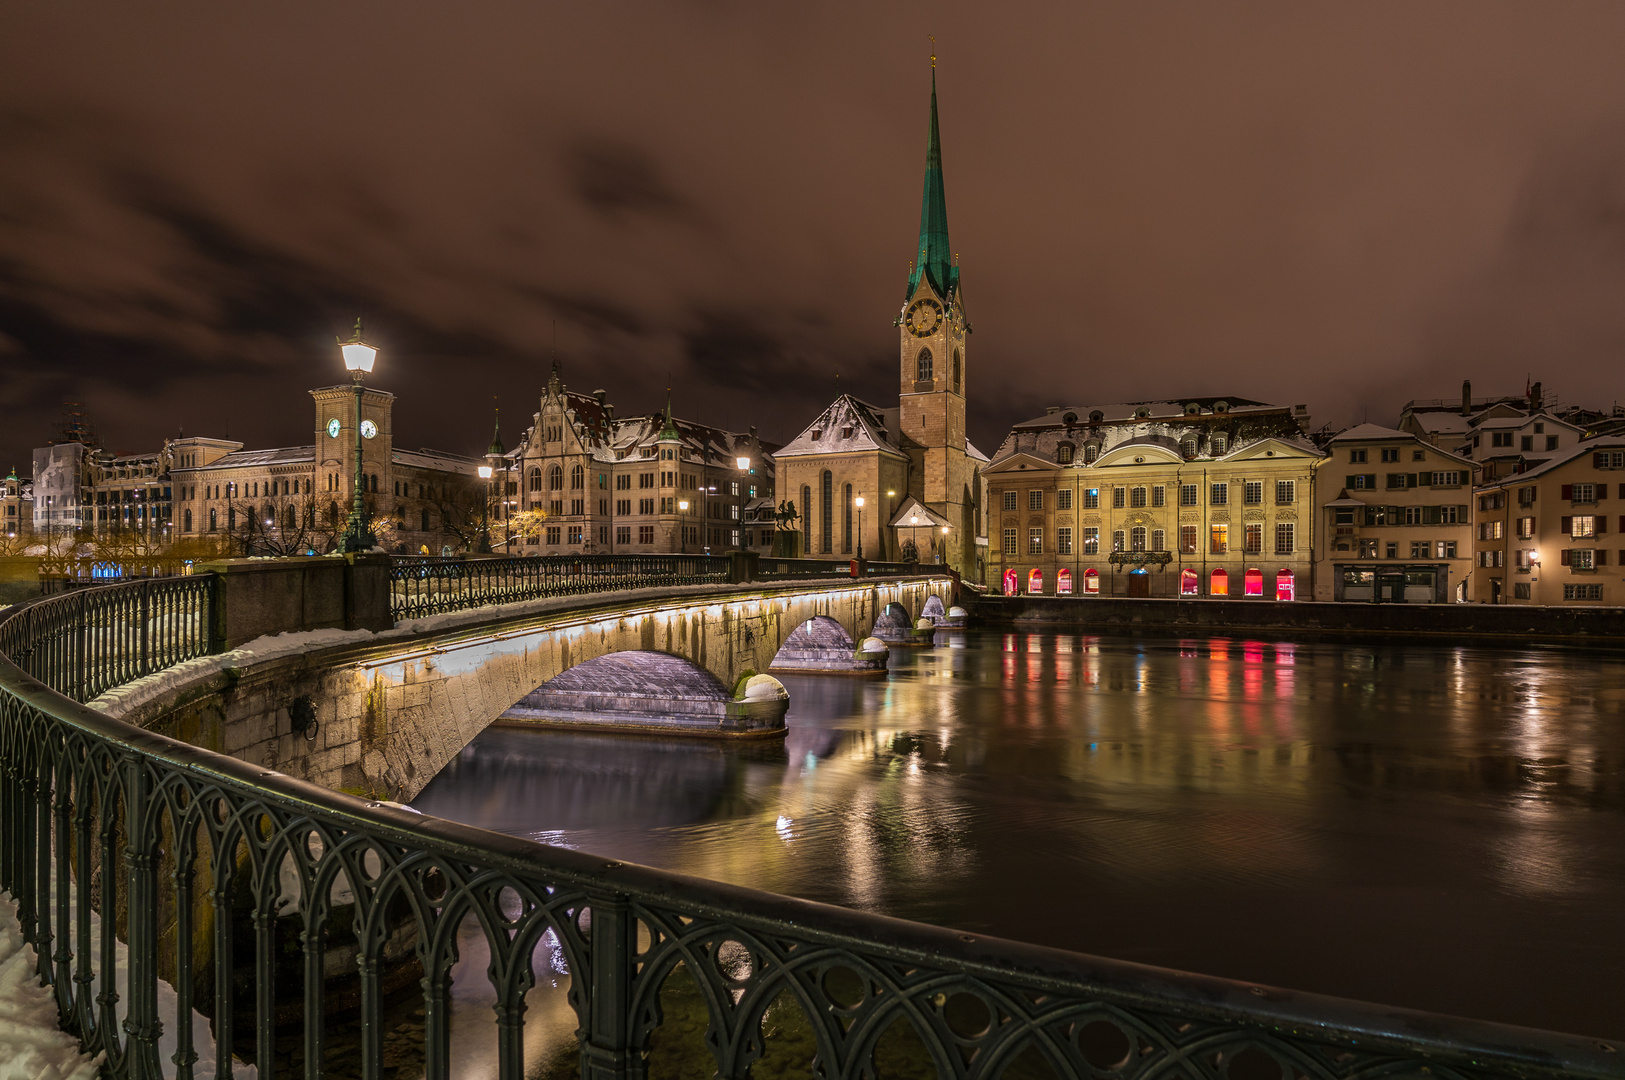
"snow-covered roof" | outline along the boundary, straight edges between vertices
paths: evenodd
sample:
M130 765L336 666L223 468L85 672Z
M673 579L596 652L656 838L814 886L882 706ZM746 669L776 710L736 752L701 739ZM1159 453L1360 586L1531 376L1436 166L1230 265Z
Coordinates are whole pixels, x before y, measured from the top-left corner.
M1501 479L1481 486L1485 489L1511 487L1542 476L1575 460L1600 450L1616 450L1625 449L1625 435L1600 437L1579 442L1574 447L1523 472L1511 474Z
M1063 407L1048 411L1045 415L1015 424L1014 428L1046 427L1058 424L1088 424L1096 413L1100 414L1102 423L1132 422L1136 420L1166 420L1192 416L1221 416L1230 414L1277 410L1289 407L1235 397L1205 397L1158 401L1138 401ZM1192 404L1198 407L1194 414L1187 411ZM1220 403L1225 406L1222 412L1215 409ZM1141 410L1146 412L1145 418L1139 415Z
M838 396L809 426L776 453L779 458L865 451L879 451L903 457L898 440L897 410L886 410L847 394Z
M1415 440L1416 436L1412 433L1369 423L1364 423L1347 429L1332 437L1330 442L1396 439Z

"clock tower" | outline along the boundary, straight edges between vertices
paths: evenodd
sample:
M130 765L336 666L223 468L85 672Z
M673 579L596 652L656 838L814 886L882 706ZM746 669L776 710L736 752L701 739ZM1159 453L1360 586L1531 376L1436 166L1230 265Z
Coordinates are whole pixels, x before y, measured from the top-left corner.
M314 406L315 435L314 472L315 492L339 503L342 513L348 515L355 477L356 411L353 385L345 384L310 390ZM361 407L362 467L367 479L367 490L388 494L392 491L393 475L392 410L394 394L363 387Z
M900 378L899 425L912 461L910 493L950 522L950 533L937 541L946 545L950 563L965 571L974 567L977 489L974 464L967 455L966 423L967 347L971 327L966 316L957 261L949 246L933 57L929 135L917 257L911 266L903 307L896 321L900 343Z

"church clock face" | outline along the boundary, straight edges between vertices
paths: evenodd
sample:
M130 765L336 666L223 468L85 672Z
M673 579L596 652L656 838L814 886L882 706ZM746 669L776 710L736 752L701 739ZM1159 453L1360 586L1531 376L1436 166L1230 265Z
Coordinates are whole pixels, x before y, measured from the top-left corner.
M360 426L360 432L363 437L369 439L374 438L377 434L378 430L374 422L370 420L363 420Z
M326 425L326 432L329 437L336 438L339 436L341 429L341 421L337 418L331 418Z
M907 312L906 323L910 333L917 338L923 338L935 332L941 322L942 308L936 301L928 298L922 298L910 306Z

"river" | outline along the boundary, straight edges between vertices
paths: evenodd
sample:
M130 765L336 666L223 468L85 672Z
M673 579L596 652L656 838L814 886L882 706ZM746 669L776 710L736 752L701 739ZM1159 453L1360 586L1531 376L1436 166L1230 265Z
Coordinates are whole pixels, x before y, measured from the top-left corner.
M421 811L525 837L760 889L1132 961L1403 1006L1605 1037L1625 1038L1625 655L1577 649L1302 643L973 631L940 635L937 649L895 651L887 680L784 676L792 700L786 741L770 746L488 729L415 800ZM551 1009L553 1035L574 1025Z

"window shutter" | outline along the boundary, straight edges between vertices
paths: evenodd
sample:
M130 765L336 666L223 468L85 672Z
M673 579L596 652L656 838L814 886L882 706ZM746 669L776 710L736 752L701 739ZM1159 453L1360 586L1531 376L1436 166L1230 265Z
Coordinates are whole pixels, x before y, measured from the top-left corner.
M1600 483L1595 486L1596 496L1598 501L1603 501L1607 499L1607 483Z
M1440 508L1437 506L1425 506L1423 509L1423 524L1439 524L1441 519Z
M1568 516L1564 516L1560 518L1560 532L1564 534L1569 534L1572 529L1572 517Z
M1366 486L1372 489L1376 489L1376 474L1367 474L1366 479Z
M1458 523L1465 523L1471 520L1469 505L1460 505L1457 507L1458 515Z
M1357 488L1356 477L1352 474L1346 476L1345 489L1348 490L1353 490Z
M1595 520L1595 530L1598 535L1606 534L1607 528L1607 518L1603 515L1598 515Z
M1407 486L1410 488L1415 488L1419 486L1418 478L1418 474L1414 473L1407 474Z
M1573 496L1573 484L1563 484L1560 489L1560 498L1564 500L1572 500Z
M1560 564L1566 566L1571 565L1571 553L1570 549L1562 549L1560 552Z
M1606 549L1599 549L1595 551L1595 562L1597 566L1604 566L1608 565L1607 553Z

